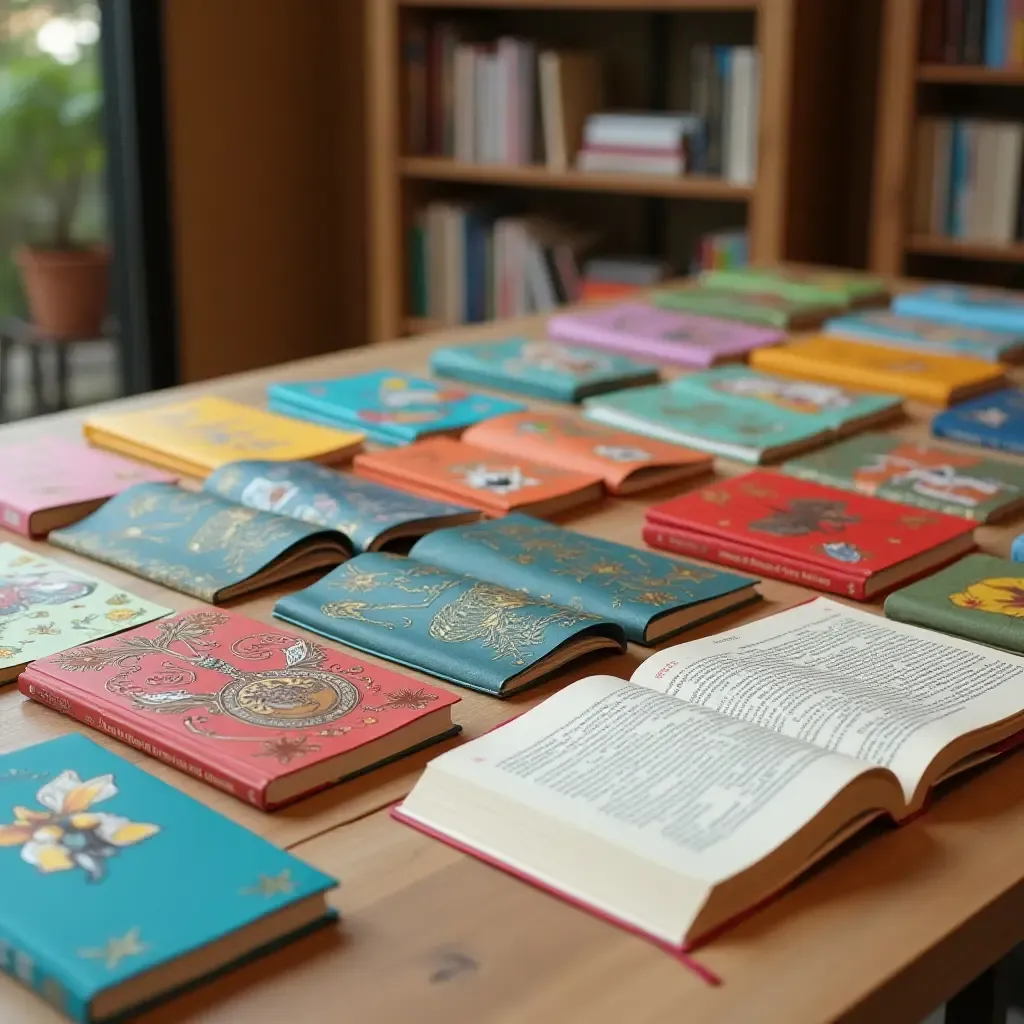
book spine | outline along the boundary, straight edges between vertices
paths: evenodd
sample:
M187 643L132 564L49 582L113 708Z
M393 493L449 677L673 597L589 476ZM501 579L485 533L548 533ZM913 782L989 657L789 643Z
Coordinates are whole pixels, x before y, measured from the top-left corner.
M982 63L985 49L985 12L986 0L965 0L965 16L963 50L963 62L972 65L978 65Z
M721 539L692 534L680 530L647 523L643 529L643 540L651 547L689 555L738 569L854 599L864 599L867 580L847 574L826 572L788 557L775 555L762 555L752 552L742 544Z
M987 0L985 24L985 37L984 62L987 66L995 68L1003 67L1006 62L1006 23L1007 19L1006 0Z
M23 695L54 710L133 747L207 784L224 791L262 810L267 810L265 796L266 784L246 785L239 779L230 779L216 771L208 764L200 763L168 737L151 733L145 737L136 730L136 724L127 716L108 704L102 710L97 705L68 692L66 687L56 686L29 670L19 677L19 689Z
M425 29L418 25L409 25L406 32L404 54L406 97L406 145L408 154L419 155L427 152L430 144L429 79L428 54L430 43Z
M920 58L922 62L931 63L942 63L944 59L945 0L924 0L921 16L920 45Z
M15 939L9 927L0 920L0 970L14 980L38 995L54 1009L75 1021L88 1024L90 1017L88 1002L69 991L60 979L65 974L39 950L32 949L26 944Z
M962 61L965 8L965 0L946 0L946 16L944 30L944 62L950 64L958 64Z

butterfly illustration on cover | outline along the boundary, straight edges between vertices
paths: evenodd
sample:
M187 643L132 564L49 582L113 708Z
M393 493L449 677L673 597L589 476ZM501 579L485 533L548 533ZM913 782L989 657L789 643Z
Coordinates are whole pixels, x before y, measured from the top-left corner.
M846 526L860 522L859 517L848 513L844 502L819 499L793 499L785 508L772 510L767 516L749 523L748 528L753 531L765 533L781 537L799 537L814 533L840 533Z

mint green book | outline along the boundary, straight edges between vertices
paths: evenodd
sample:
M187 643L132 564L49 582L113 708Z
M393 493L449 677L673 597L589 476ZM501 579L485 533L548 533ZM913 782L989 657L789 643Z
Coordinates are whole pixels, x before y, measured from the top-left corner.
M888 297L886 283L879 278L825 270L786 268L769 269L748 267L705 271L699 279L709 287L747 292L774 294L800 302L854 306L884 303Z

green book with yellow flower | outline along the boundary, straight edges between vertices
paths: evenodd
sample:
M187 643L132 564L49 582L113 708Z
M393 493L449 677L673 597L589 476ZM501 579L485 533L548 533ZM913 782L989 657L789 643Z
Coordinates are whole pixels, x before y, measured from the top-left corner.
M889 595L884 604L885 615L891 619L921 626L995 647L1024 654L1024 563L984 554L974 554L966 557L943 570Z

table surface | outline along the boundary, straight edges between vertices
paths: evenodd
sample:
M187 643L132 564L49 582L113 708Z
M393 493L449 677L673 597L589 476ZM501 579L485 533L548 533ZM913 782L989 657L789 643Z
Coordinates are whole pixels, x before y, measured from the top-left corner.
M147 1024L300 1021L304 1024L442 1019L449 1022L584 1021L786 1022L918 1021L1024 938L1024 759L1012 756L946 788L926 814L900 828L880 826L851 843L784 895L701 950L698 959L724 980L712 988L667 954L644 941L391 820L387 808L409 790L437 746L268 816L105 737L89 732L95 740L343 881L331 898L343 921L141 1016ZM141 408L210 392L261 406L270 382L321 378L390 367L406 372L425 372L430 349L452 341L525 334L543 338L543 319L527 318L370 347L111 403L104 408ZM471 738L533 705L573 678L595 671L627 676L648 651L632 645L628 653L569 668L544 685L504 701L461 689L454 715ZM559 520L578 531L639 546L644 505L679 492L675 485L629 498L610 499ZM12 686L0 693L0 750L4 751L80 729L76 723L29 701ZM805 588L767 580L760 587L765 601L684 635L692 639L782 610L810 596ZM28 545L176 609L194 606L194 599L39 543ZM0 1022L54 1024L63 1019L29 992L0 975ZM0 442L50 433L77 437L86 409L0 427ZM232 608L269 623L275 600L309 582L305 578L232 604ZM1012 537L1024 528L1018 520L977 530L981 548L1006 557ZM905 438L924 438L933 409L908 403L908 419L893 429ZM745 467L719 462L718 473L736 473Z

